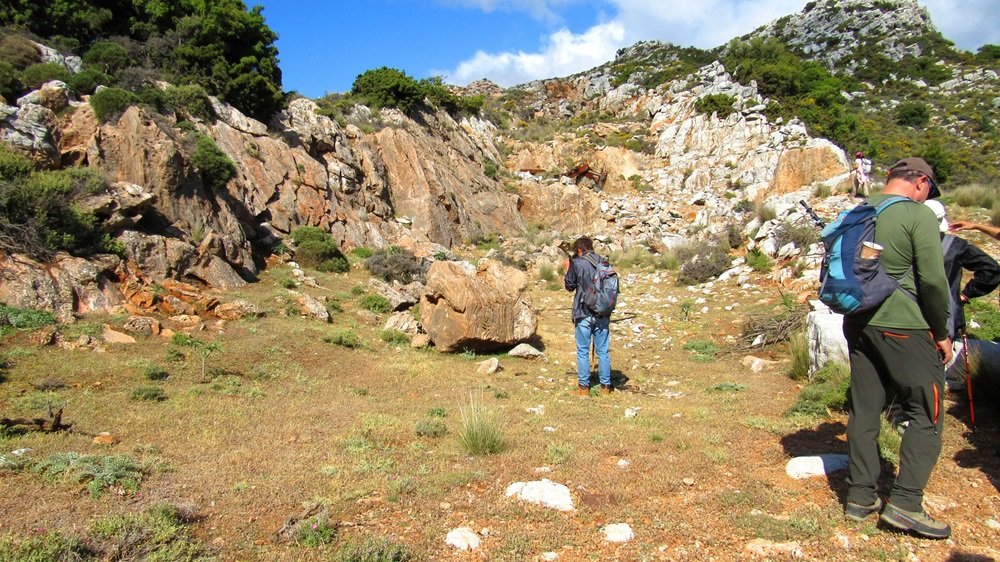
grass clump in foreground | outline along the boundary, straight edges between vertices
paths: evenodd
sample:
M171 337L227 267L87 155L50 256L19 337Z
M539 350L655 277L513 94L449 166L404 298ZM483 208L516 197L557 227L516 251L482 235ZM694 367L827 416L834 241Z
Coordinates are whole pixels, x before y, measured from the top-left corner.
M497 454L506 450L507 443L503 433L503 428L496 411L489 408L482 403L482 398L477 399L470 395L470 403L468 408L461 408L461 427L459 433L460 446L471 455L482 455Z
M786 417L797 414L815 417L826 417L829 411L842 411L846 408L848 390L850 382L850 370L848 366L838 362L829 361L812 376L812 381L802 389L795 403L785 412Z

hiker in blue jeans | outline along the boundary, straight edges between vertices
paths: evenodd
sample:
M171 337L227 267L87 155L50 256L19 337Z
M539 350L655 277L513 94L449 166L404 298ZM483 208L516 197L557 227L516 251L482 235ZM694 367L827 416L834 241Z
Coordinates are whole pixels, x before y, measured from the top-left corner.
M593 241L587 237L581 237L574 242L572 249L574 256L566 259L564 284L567 291L575 291L572 312L572 320L575 325L575 335L577 354L578 386L573 393L580 396L588 396L590 388L590 350L592 343L598 359L598 371L602 395L611 394L611 371L609 350L610 342L609 326L611 318L595 316L583 303L583 296L593 285L593 279L600 259L593 249Z

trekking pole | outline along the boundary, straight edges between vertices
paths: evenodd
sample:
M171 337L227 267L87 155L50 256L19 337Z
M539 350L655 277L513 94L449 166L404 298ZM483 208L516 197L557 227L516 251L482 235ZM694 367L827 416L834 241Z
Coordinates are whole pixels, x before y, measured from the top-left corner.
M973 397L969 356L969 349L966 331L963 327L963 350L965 363L967 391L969 401L970 419L972 428L972 432L975 432L975 421Z

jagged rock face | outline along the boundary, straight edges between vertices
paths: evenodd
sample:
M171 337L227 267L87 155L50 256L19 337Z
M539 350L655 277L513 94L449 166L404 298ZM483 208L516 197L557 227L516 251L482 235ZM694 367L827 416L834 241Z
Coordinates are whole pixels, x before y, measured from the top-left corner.
M438 261L433 264L427 273L427 288L420 305L421 323L437 349L447 352L466 350L489 350L516 345L534 337L537 321L528 292L528 279L525 273L517 269L504 266L497 261L483 259L474 271L467 263Z
M422 234L429 241L451 247L476 236L496 232L506 234L518 232L525 224L517 212L515 199L503 191L500 184L487 178L480 163L483 154L497 162L499 155L493 146L482 147L475 144L476 139L444 113L421 114L425 126L436 132L432 136L421 130L415 132L407 120L402 120L403 126L388 127L365 139L364 149L372 172L377 172L379 161L385 168L384 184L391 186L392 203L397 215L408 220L414 232Z
M881 52L896 63L906 56L920 57L925 54L917 39L924 34L937 32L926 10L914 0L835 0L812 2L800 13L775 20L754 34L774 36L801 50L809 58L822 62L829 68L843 68L850 71L867 61L852 59L852 55L859 44L877 40Z
M68 323L74 321L73 313L107 312L125 301L116 284L124 277L122 262L115 256L106 255L88 259L76 258L60 252L47 264L42 264L21 255L6 256L0 264L0 301L19 308L52 310L60 322Z

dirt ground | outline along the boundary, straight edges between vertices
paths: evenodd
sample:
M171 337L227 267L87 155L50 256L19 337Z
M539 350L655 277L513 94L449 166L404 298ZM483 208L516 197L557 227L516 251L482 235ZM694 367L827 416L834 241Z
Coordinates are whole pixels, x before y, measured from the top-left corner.
M949 395L942 455L927 490L927 510L953 526L952 539L930 542L883 528L874 517L859 525L842 518L845 472L803 480L787 477L784 466L794 456L846 452L846 416L835 412L824 418L783 417L802 387L788 376L788 350L781 345L752 353L767 361L759 373L748 367L745 354L729 351L746 313L780 308L779 293L762 274L752 290L721 286L696 292L674 285L667 273L623 272L624 295L612 327L612 361L617 391L606 397L574 397L575 363L568 294L538 279L531 293L540 315L539 343L548 361L529 361L496 354L503 370L490 376L475 372L485 357L392 347L377 336L386 318L373 322L357 310L356 297L368 276L358 268L346 276L316 274L322 288L302 290L341 304L332 325L283 313L288 298L275 281L286 272L276 267L260 283L223 299L248 298L269 310L265 318L206 325L192 335L222 348L207 359L210 377L202 378L199 356L178 357L167 340L152 335L99 351L35 345L26 332L0 339L9 364L0 383L0 417L38 415L49 403L61 407L74 432L23 434L2 438L0 453L29 447L35 461L60 452L134 456L156 465L134 494L109 492L94 499L78 483L45 480L32 471L0 471L0 533L21 537L44 530L81 534L100 516L138 512L160 500L183 506L195 514L191 530L223 560L326 560L342 545L376 536L403 544L416 560L543 560L543 553L555 553L558 560L719 560L748 559L865 560L989 560L1000 558L1000 442L995 404L976 402L976 431L970 429L967 399ZM508 448L498 455L470 456L457 443L461 414L475 400L501 415ZM322 505L337 530L330 544L315 546L272 539L287 519L314 505ZM568 486L576 509L564 513L506 497L509 484L544 479ZM163 365L171 377L159 384L168 398L157 403L129 398L136 387L151 384L142 373L149 364ZM479 549L466 553L444 544L448 531L469 526L482 539ZM625 543L605 542L602 528L613 523L628 523L636 536ZM120 327L126 317L100 317L63 330L66 340L103 323ZM364 345L353 349L325 342L323 338L345 330L356 332ZM418 423L442 418L449 432L440 438L417 434ZM689 341L713 342L723 351L708 358L683 348ZM119 442L108 445L92 443L96 433L109 431ZM688 321L682 320L680 302L698 300ZM887 462L883 481L887 487L894 467Z

